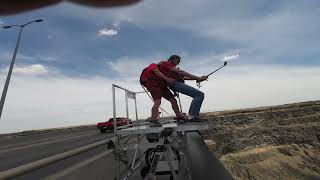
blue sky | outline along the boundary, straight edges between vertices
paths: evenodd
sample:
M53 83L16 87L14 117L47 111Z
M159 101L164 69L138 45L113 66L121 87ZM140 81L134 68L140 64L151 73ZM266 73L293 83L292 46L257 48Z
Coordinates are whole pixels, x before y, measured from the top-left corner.
M183 59L181 67L199 75L205 74L222 63L218 60L226 54L240 52L241 56L237 61L232 61L229 68L217 75L217 80L209 81L207 87L203 87L207 95L213 99L207 99L204 110L209 111L224 109L259 106L299 101L319 99L318 86L311 88L319 79L318 75L320 50L320 23L317 23L320 16L320 2L315 0L302 1L294 0L273 1L267 0L254 1L250 0L238 1L187 0L179 1L165 0L159 1L147 0L127 7L102 9L76 5L64 2L53 6L15 15L0 17L0 25L21 24L34 19L43 18L44 22L31 24L24 30L10 87L5 108L6 114L1 121L11 121L22 117L7 114L19 114L27 107L36 112L41 110L40 105L45 102L52 105L52 111L58 113L49 112L40 116L34 112L28 119L60 119L76 117L82 121L45 123L37 128L75 124L94 123L108 114L103 106L111 106L109 100L101 101L110 97L97 93L100 88L101 92L112 83L119 83L139 91L138 77L142 68L150 63L165 59L172 54L180 54ZM269 86L265 88L267 92L274 92L262 99L258 92L255 96L249 93L242 97L249 99L247 103L234 103L239 96L232 97L229 104L222 100L214 102L214 84L222 80L220 86L226 86L232 82L249 82L254 76L257 84L275 83L280 79L289 84L279 82L279 87ZM1 79L3 83L16 41L17 29L0 29L0 59ZM64 109L77 109L81 112L86 112L86 104L95 104L96 109L88 112L86 118L74 114L72 110L58 116L61 107L59 103L67 104ZM26 88L26 79L38 87L50 87L34 94ZM68 99L74 90L71 85L81 90L89 88L79 95L89 98L77 97ZM252 91L248 84L243 83L238 86L239 91L248 92ZM35 103L29 107L28 101L21 101L21 97L30 96ZM282 98L273 98L281 95L276 93L291 91L297 93L286 95ZM10 124L5 124L3 131L15 131ZM294 87L288 82L296 82L299 86ZM97 94L96 98L89 99L93 94ZM92 87L87 87L86 83L90 83ZM66 89L67 94L59 89ZM191 100L186 97L186 103ZM60 87L60 83L65 85Z
M320 3L316 1L303 2L299 1L244 1L236 3L232 1L173 1L171 8L168 1L145 1L129 7L108 9L96 9L65 3L38 10L1 18L2 24L20 24L32 19L43 18L44 22L27 27L24 32L21 47L18 53L30 57L39 57L31 60L18 61L16 62L27 65L42 61L43 64L57 68L63 74L76 76L80 74L92 76L97 75L110 75L110 69L105 66L105 62L114 61L123 57L150 58L160 59L166 58L173 53L191 56L210 54L220 54L244 49L242 63L249 63L286 64L290 65L299 64L309 65L318 64L319 46L318 36L319 26L316 20L320 13ZM17 30L10 29L1 31L1 52L11 52L14 48ZM111 36L99 36L98 33L100 29L115 30L118 34ZM57 61L47 61L42 57L50 57ZM1 61L1 66L6 66L6 62ZM192 61L186 57L186 61ZM185 10L180 6L184 6Z

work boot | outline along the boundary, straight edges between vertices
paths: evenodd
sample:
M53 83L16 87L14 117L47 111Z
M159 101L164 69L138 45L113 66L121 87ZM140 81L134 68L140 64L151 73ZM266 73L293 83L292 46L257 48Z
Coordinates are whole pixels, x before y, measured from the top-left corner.
M162 127L162 124L158 121L160 120L155 119L157 120L150 120L150 127Z
M198 116L192 116L194 117L190 117L192 118L185 122L190 123L207 123L207 120L206 119L202 119Z
M185 124L187 119L184 117L177 117L173 118L175 119L177 124Z

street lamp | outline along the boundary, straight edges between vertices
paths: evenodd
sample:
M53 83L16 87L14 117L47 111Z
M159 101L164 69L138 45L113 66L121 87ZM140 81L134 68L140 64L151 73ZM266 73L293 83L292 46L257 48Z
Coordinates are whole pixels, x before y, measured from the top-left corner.
M13 67L14 65L17 52L19 45L22 32L23 28L28 25L35 22L41 22L44 20L40 19L39 19L28 22L22 25L14 25L4 26L1 28L6 29L13 27L17 27L20 28L20 29L17 40L15 49L13 54L12 59L8 73L3 90L0 102L0 120L1 118L1 117L4 105L7 92L11 76Z

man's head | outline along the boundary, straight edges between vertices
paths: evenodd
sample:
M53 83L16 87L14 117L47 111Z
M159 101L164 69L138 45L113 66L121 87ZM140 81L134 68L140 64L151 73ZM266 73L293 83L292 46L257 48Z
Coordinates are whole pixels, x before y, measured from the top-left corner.
M171 55L168 60L170 62L176 66L180 63L181 57L177 55Z

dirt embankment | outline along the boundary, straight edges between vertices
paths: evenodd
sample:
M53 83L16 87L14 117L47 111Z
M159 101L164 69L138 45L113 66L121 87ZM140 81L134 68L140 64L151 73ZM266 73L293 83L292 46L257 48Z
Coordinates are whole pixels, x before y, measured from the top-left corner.
M218 155L226 167L236 179L320 179L320 101L307 102L268 107L209 113L204 114L209 119L211 129L203 133L206 139L210 139L216 142L215 149L211 149Z

